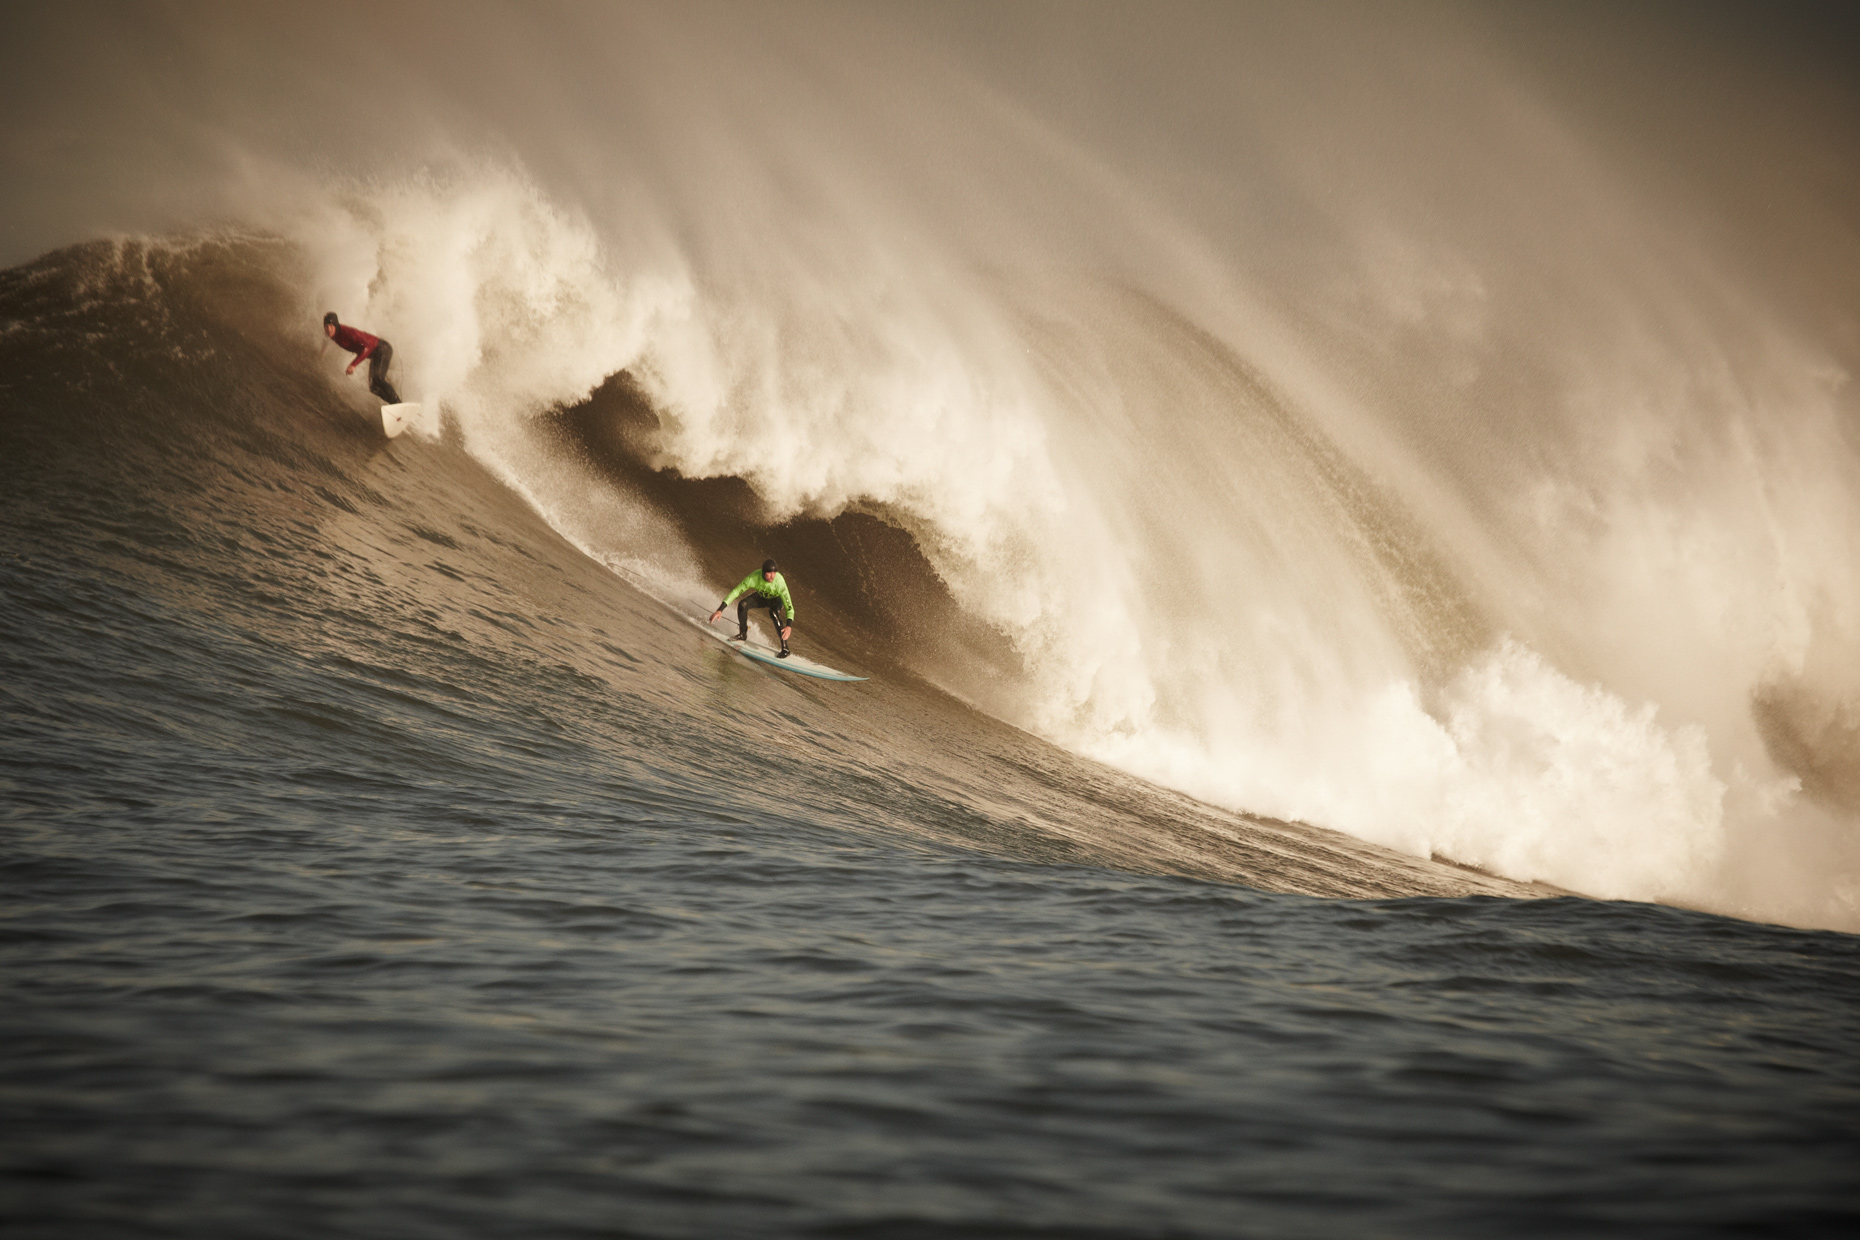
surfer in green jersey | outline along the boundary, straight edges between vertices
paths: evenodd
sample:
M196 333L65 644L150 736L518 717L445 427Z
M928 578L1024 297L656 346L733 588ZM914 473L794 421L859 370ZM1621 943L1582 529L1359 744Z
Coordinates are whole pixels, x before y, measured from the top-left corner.
M739 631L733 640L745 640L748 635L748 614L752 608L769 610L781 642L779 657L786 658L791 652L787 644L794 624L794 607L788 587L774 559L767 559L759 572L752 572L729 593L709 618L714 623L732 602L741 599L737 607Z

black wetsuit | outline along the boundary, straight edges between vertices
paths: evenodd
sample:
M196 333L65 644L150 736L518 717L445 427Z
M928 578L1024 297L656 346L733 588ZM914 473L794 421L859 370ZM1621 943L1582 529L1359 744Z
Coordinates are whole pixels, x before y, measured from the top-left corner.
M744 596L737 604L737 612L739 623L739 638L747 638L749 613L753 609L759 610L765 608L769 611L783 650L788 650L787 640L779 637L782 628L791 626L792 622L785 616L782 598L752 593Z
M397 404L402 403L396 391L385 376L393 355L392 347L386 340L381 340L369 361L369 384L371 392L388 404Z

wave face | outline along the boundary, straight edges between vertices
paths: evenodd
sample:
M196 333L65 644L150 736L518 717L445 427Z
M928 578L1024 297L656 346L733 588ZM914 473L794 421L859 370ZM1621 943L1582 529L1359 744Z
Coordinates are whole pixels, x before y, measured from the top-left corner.
M284 245L302 322L327 307L394 340L404 390L427 404L429 440L447 435L587 554L660 597L705 597L728 572L719 530L797 558L823 633L1077 753L1227 809L1318 824L1400 851L1599 896L1659 901L1802 925L1860 929L1860 454L1851 384L1860 260L1851 211L1852 82L1807 64L1819 95L1789 94L1804 66L1781 50L1698 34L1651 79L1631 58L1672 33L1623 24L1609 53L1544 18L1187 8L1155 27L1116 7L1016 11L709 8L434 12L367 13L368 37L338 50L328 18L230 13L144 48L141 32L99 17L56 19L17 122L29 178L11 178L23 245L69 223L137 229L216 218ZM127 70L77 106L55 86L68 44ZM82 153L107 132L154 167ZM1706 81L1735 83L1739 103L1691 105ZM83 139L71 155L48 143L54 116ZM1761 193L1739 160L1765 154Z
M273 700L251 742L260 751L297 749L296 728L337 730L361 747L405 722L391 749L422 769L421 737L452 734L453 763L494 768L568 732L666 796L695 782L704 804L816 806L814 820L1029 859L1059 858L1331 896L1545 894L1493 877L1425 863L1324 830L1220 812L1063 752L923 685L898 660L885 616L855 607L872 571L890 572L891 597L926 597L904 620L935 604L933 572L874 521L802 524L783 533L806 613L804 649L887 674L857 693L754 670L688 626L712 609L723 581L764 553L749 489L657 477L601 437L641 407L626 384L608 384L585 406L538 420L485 455L519 462L500 479L454 437L388 443L378 431L375 400L345 403L299 338L303 252L279 239L215 240L184 245L90 244L0 275L12 407L7 429L8 544L18 550L19 605L9 619L22 672L51 678L26 696L39 703L101 695L97 712L163 710L164 692L128 692L101 670L88 688L80 661L32 636L111 578L126 574L158 620L144 640L169 650L160 676L196 680L195 708L244 714L239 687L218 677L212 641L280 652L274 669L249 668L248 690ZM102 606L84 612L100 668L136 628ZM477 738L447 714L453 696L514 716ZM651 549L627 560L564 540L552 525ZM525 488L522 466L554 461L558 495ZM562 479L576 460L588 493L567 504ZM524 720L548 720L536 735L494 737ZM301 697L303 679L322 675L329 691ZM398 705L363 727L384 696ZM649 753L619 757L649 734ZM197 649L196 624L216 634Z

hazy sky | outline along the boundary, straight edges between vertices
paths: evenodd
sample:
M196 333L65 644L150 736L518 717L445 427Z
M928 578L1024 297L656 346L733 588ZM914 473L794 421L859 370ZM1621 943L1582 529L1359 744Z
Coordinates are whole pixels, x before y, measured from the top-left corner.
M1172 170L1185 208L1194 211L1195 171L1245 164L1276 112L1373 131L1389 79L1446 80L1471 47L1493 48L1549 99L1687 176L1720 180L1730 209L1761 210L1761 182L1779 175L1814 184L1833 210L1860 210L1855 134L1860 19L1853 4L1509 4L1467 5L997 4L992 2L893 6L755 5L706 9L569 5L8 5L1 14L0 264L107 231L180 228L236 209L238 181L265 172L252 157L348 173L401 172L442 145L512 147L543 176L571 171L577 159L551 132L612 130L617 140L678 127L663 111L675 87L702 76L704 39L717 46L715 92L733 89L730 67L751 51L805 74L883 71L885 60L910 60L983 82L1111 157ZM1366 81L1355 68L1384 47L1389 78ZM653 77L677 60L676 78Z

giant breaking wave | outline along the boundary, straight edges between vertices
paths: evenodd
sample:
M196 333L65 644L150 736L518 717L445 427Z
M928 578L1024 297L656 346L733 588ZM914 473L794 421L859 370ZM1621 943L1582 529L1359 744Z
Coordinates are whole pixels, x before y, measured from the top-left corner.
M250 118L219 127L196 191L237 232L282 240L299 275L305 351L324 308L389 337L427 435L458 439L578 547L660 596L711 593L705 513L725 506L861 613L827 620L884 637L886 660L1064 747L1221 806L1336 828L1396 849L1605 897L1664 901L1773 920L1860 930L1860 459L1848 373L1855 344L1816 316L1856 269L1854 241L1785 176L1776 194L1800 247L1750 263L1730 190L1715 215L1689 204L1708 178L1640 176L1634 144L1445 9L1401 30L1319 14L1250 25L1243 11L1176 28L1225 57L1133 121L1119 99L1084 98L929 18L840 11L570 14L518 89L478 92L503 16L475 13L465 42L370 97L370 149L345 164L280 137L292 108L249 83ZM276 61L331 76L318 121L354 133L359 75L316 61L286 17L245 19L236 33ZM1128 31L1096 9L1069 32L1079 54L1114 60ZM1290 44L1331 67L1320 84L1286 84L1272 66ZM1170 110L1220 117L1216 131L1184 137ZM1817 284L1789 265L1804 253L1836 269ZM1377 94L1388 128L1360 120L1363 93Z

